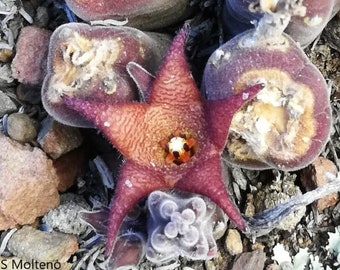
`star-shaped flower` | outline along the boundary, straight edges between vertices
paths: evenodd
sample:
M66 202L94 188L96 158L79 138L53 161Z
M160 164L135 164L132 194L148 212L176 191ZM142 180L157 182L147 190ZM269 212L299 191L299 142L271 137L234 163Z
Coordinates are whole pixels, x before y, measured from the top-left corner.
M110 219L107 238L106 255L109 255L114 246L115 240L120 226L123 219L129 211L141 198L145 197L153 191L175 189L203 195L208 197L224 210L231 220L243 231L246 227L245 222L238 210L229 197L225 187L223 170L221 162L221 154L225 145L229 126L234 113L248 101L253 98L262 87L261 85L252 86L241 93L224 100L208 101L203 100L192 77L186 60L184 46L189 28L183 28L175 38L155 79L152 84L147 103L118 103L113 104L89 100L83 100L68 96L63 97L68 106L81 113L98 127L110 141L124 156L126 160L122 167L111 206Z

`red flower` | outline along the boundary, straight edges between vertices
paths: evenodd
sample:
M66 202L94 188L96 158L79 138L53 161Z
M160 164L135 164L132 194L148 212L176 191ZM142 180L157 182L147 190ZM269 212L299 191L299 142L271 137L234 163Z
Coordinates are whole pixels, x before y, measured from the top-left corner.
M245 222L236 207L230 199L224 184L225 176L222 169L221 154L224 148L230 123L233 115L243 104L253 98L262 87L261 85L253 86L243 92L224 100L208 101L203 100L191 75L185 56L184 47L188 29L183 29L175 38L160 70L152 85L149 99L147 103L138 103L128 102L113 104L64 96L65 102L72 108L81 113L98 127L118 150L125 156L126 160L121 170L111 208L107 240L106 254L109 255L114 245L115 239L123 218L138 201L153 191L160 190L175 189L200 194L208 197L221 207L233 222L243 231L246 227Z

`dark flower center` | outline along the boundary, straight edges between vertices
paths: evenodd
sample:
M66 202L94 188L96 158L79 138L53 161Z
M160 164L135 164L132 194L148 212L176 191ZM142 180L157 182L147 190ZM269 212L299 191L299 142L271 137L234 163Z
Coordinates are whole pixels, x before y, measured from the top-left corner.
M195 139L191 137L187 137L186 135L181 133L177 131L176 131L170 135L167 139L161 141L160 144L164 149L165 151L165 160L167 164L169 164L173 163L177 165L188 162L192 159L191 158L195 153L196 145L196 141Z

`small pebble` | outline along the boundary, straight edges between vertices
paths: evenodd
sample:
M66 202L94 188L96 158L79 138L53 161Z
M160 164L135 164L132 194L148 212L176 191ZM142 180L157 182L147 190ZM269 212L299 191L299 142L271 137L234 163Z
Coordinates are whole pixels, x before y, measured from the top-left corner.
M254 195L250 193L248 193L247 196L247 198L245 212L245 216L250 217L256 214L256 212L254 204Z
M12 75L12 70L11 72L10 64L9 63L5 64L1 64L0 62L0 87L1 89L5 89L11 86L13 86L14 79Z
M314 162L307 167L302 170L301 175L301 181L307 191L313 190L314 189L327 183L328 181L325 175L327 173L337 174L337 168L335 164L330 160L323 157L318 157ZM314 204L319 212L322 212L326 208L334 205L339 201L339 197L337 193L334 193L317 200Z
M0 49L0 62L6 63L7 61L8 63L11 58L13 54L13 51L8 49Z
M10 113L16 110L17 108L17 107L10 97L5 93L2 91L0 91L0 117L2 117L6 114Z
M16 232L15 232L10 239L7 246L10 252L17 257L25 259L29 261L31 260L35 260L43 262L53 261L57 261L63 263L67 261L73 253L74 254L78 249L78 244L77 239L75 236L57 232L46 232L38 230L30 226L25 226Z
M243 246L240 234L239 233L236 229L229 229L226 236L225 245L226 250L232 255L236 255L242 253L243 251Z
M237 257L233 265L232 270L263 270L266 258L266 257L265 253L261 250L255 250L255 251L243 253L238 257Z
M35 24L40 27L47 27L49 22L49 18L48 9L46 7L40 6L39 6L36 11L35 20Z
M33 141L36 137L37 136L37 132L34 121L26 114L22 113L13 113L8 116L7 123L7 134L13 139L20 142L25 143Z
M256 250L259 249L263 251L265 247L266 246L262 243L256 242L251 245L252 250Z
M13 77L17 79L20 82L27 84L38 85L42 84L46 71L47 61L47 57L51 32L48 30L34 26L27 26L22 28L16 46L16 54L12 62L12 69Z
M46 117L42 122L42 127L38 135L38 142L44 151L50 156L54 159L56 159L76 148L80 146L83 142L83 138L78 128L67 126L55 121L52 117Z
M57 187L59 192L64 192L68 189L74 185L78 177L83 175L85 170L86 161L84 148L80 147L65 154L53 161L54 167L58 176L58 183Z
M79 235L85 232L87 228L87 224L79 218L80 211L88 210L87 211L91 210L90 206L87 203L81 196L70 193L66 193L61 195L61 200L60 205L56 208L51 210L44 216L43 221L50 227L64 233Z
M216 270L216 267L213 261L209 260L210 261L206 261L205 264L205 268L208 270Z

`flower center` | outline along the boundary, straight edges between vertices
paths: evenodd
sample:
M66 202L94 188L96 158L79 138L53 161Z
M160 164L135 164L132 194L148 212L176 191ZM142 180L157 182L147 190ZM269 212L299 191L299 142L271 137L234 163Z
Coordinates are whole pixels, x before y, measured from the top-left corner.
M195 153L196 144L196 140L195 139L191 137L187 138L187 136L176 131L172 134L166 139L160 142L161 146L164 148L165 152L165 160L167 164L169 164L173 163L177 165L188 162Z

